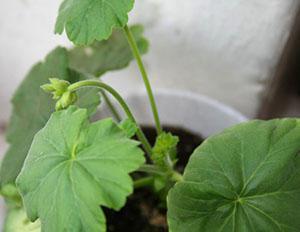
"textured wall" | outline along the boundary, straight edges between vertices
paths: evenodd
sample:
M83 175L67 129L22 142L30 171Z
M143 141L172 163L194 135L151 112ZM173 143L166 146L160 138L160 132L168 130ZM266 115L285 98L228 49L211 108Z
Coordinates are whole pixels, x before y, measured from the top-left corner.
M253 116L258 106L259 95L263 88L263 81L271 75L277 62L285 42L289 34L289 30L299 2L298 0L202 0L145 0L137 2L133 15L134 21L145 23L147 30L147 35L151 42L151 51L146 58L146 62L152 81L156 87L187 89L200 93L205 94L229 104L249 116ZM57 44L67 44L66 38L52 35L57 10L60 0L2 0L0 11L0 68L1 72L0 85L0 121L7 120L10 111L9 100L14 89L29 69L31 65L40 59ZM123 91L129 91L141 86L134 64L128 71L106 74L106 79Z

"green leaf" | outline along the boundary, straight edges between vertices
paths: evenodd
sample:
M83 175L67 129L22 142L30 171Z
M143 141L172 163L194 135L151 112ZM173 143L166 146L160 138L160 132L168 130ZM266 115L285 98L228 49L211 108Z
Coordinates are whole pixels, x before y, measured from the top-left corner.
M61 231L76 231L80 232L105 231L105 218L102 210L99 205L118 210L125 204L126 197L133 192L133 182L128 173L138 169L144 162L143 152L138 146L138 142L128 139L125 133L110 118L90 124L88 120L88 115L85 110L70 106L67 110L59 111L53 114L45 127L36 135L23 168L17 179L17 185L23 198L28 217L33 221L40 217L42 225L42 230L46 232Z
M117 70L126 67L133 58L131 50L127 40L122 30L114 30L112 35L108 40L99 42L97 41L91 45L87 47L76 47L70 50L69 54L70 62L70 66L77 71L85 73L89 73L93 75L98 77L102 75L106 72L112 70ZM141 54L145 54L148 50L149 45L147 40L143 36L143 27L140 25L135 25L130 28L137 43L139 50Z
M33 223L27 218L25 210L22 208L13 208L8 211L5 220L4 225L3 232L41 232L41 227L40 222L38 219L37 221Z
M300 119L284 119L283 120L261 121L253 121L238 125L206 140L192 155L185 171L183 181L176 184L169 194L168 199L168 220L171 231L175 232L190 231L188 232L241 231L246 232L265 231L280 232L278 231L293 232L300 231L300 158L299 154L300 148Z
M159 166L159 167L166 168L166 163L169 161L166 159L174 159L176 155L176 147L179 141L179 137L172 135L169 131L168 133L164 132L157 137L155 144L153 148L153 152L152 157L151 157L155 164Z
M86 45L90 44L95 40L100 41L104 39L108 39L112 32L112 28L118 28L123 27L127 24L129 11L133 8L134 0L112 0L108 1L104 0L64 0L60 7L55 29L55 32L61 34L65 30L69 39L77 45Z
M7 141L11 144L2 163L0 171L0 182L1 186L14 182L22 167L25 158L27 154L33 138L36 132L37 132L45 125L55 108L55 102L50 95L46 93L39 87L49 82L49 78L54 77L73 82L78 81L82 76L74 72L69 70L68 55L66 49L58 47L46 57L45 61L39 63L34 66L18 88L12 100L13 108L7 135ZM99 103L99 99L98 90L81 89L83 90L78 91L79 101L77 105L83 108L87 108L91 113L95 111Z
M129 138L133 137L136 133L138 129L137 125L131 120L127 118L128 119L123 120L119 125L119 126L126 134L128 138Z

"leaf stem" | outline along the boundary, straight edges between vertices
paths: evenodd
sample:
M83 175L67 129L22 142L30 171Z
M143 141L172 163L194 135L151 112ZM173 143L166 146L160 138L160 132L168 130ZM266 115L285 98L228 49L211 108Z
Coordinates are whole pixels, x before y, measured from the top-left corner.
M151 177L146 177L139 179L135 181L134 182L134 187L135 189L147 186L151 186L153 184L154 178L153 176L149 176Z
M104 99L104 101L105 101L113 116L119 123L122 119L119 113L116 108L113 104L109 97L107 95L105 91L104 90L100 90L101 93Z
M173 171L172 180L176 181L174 182L179 182L183 180L183 175L176 171Z
M147 173L150 174L162 175L161 176L165 175L165 172L161 170L158 166L149 164L145 164L143 165L136 171L141 172Z
M151 157L152 150L151 146L143 132L137 123L137 122L134 117L127 104L125 101L117 91L110 86L102 82L95 80L83 80L85 81L81 81L71 84L68 88L68 90L72 92L84 87L97 87L101 89L103 89L110 93L118 102L121 106L128 117L130 119L136 124L138 128L137 133L136 133L138 138L141 142L147 154Z
M158 134L162 133L162 129L158 112L155 100L152 89L150 84L149 79L142 60L141 57L138 47L134 38L130 30L127 25L124 27L124 31L133 54L136 60L143 79L147 92L152 110L155 123L157 132Z

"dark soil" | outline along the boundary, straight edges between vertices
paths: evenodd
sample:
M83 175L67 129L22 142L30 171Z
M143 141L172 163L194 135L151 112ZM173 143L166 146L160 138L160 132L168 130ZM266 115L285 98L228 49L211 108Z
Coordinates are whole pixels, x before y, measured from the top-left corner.
M129 197L125 207L118 212L106 209L104 210L107 218L108 232L167 232L166 213L165 207L161 207L161 202L155 194L153 194L151 190L146 188L142 188L135 191L133 195ZM178 145L178 161L176 169L180 172L182 172L187 163L190 156L195 148L201 144L203 140L201 136L189 132L183 129L165 126L163 130L171 132L179 137L180 141ZM151 144L154 144L156 136L156 132L154 128L150 127L143 127L143 131Z

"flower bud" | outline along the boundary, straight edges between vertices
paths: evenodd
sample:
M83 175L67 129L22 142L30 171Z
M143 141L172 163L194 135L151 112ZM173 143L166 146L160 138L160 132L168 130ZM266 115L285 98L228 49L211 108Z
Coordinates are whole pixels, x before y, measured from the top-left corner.
M46 92L51 93L56 90L54 88L52 85L52 84L45 84L40 87Z
M56 104L56 110L59 110L64 109L75 103L77 99L77 97L76 93L68 91L66 92L65 92Z
M53 94L53 99L60 99L65 92L67 91L68 87L71 84L68 81L62 80L55 78L50 78L50 84L46 84L41 86L41 88L45 91Z
M57 111L60 110L64 109L71 105L75 103L77 99L77 96L75 92L71 92L67 89L70 85L70 83L68 81L62 80L55 78L50 78L50 84L45 84L40 87L45 91L53 94L53 99L57 100L55 108Z

